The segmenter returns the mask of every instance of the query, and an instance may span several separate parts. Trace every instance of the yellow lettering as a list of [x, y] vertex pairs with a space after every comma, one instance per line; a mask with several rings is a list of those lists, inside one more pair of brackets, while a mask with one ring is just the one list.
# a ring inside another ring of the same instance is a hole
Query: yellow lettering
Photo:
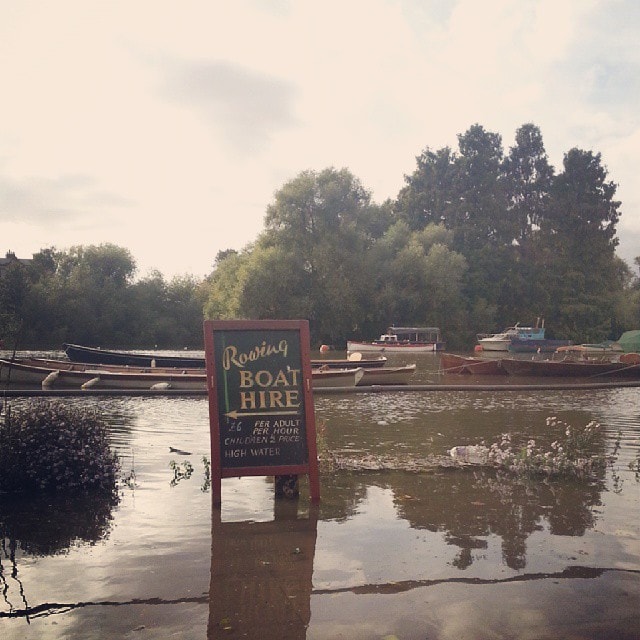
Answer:
[[261, 387], [268, 387], [272, 385], [273, 380], [273, 376], [270, 371], [265, 370], [261, 370], [256, 373], [255, 378], [256, 384]]
[[253, 376], [252, 372], [248, 370], [240, 370], [240, 387], [253, 387], [253, 379], [252, 381]]
[[247, 409], [256, 409], [255, 396], [255, 392], [240, 392], [240, 410]]

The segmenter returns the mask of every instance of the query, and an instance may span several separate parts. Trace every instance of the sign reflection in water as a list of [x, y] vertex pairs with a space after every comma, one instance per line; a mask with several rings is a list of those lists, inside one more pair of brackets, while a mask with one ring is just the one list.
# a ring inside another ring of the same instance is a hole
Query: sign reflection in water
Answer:
[[[219, 627], [224, 621], [258, 639], [272, 621], [284, 621], [302, 638], [368, 638], [392, 635], [405, 639], [541, 637], [640, 638], [640, 516], [638, 389], [604, 389], [590, 392], [459, 392], [339, 395], [315, 398], [316, 414], [331, 450], [361, 466], [361, 471], [322, 472], [323, 497], [316, 515], [309, 510], [308, 484], [301, 483], [302, 497], [294, 514], [282, 515], [273, 495], [273, 480], [257, 477], [224, 480], [221, 520], [212, 522], [211, 495], [203, 491], [203, 457], [209, 453], [207, 399], [148, 398], [76, 400], [96, 403], [113, 423], [115, 445], [136, 472], [136, 489], [125, 488], [102, 539], [92, 544], [76, 540], [63, 555], [33, 555], [16, 541], [15, 570], [3, 549], [3, 575], [8, 587], [0, 604], [2, 640], [64, 638], [129, 637], [137, 633], [155, 637], [216, 638], [230, 635]], [[549, 443], [557, 436], [544, 420], [552, 414], [577, 427], [595, 419], [603, 425], [603, 448], [611, 454], [619, 441], [616, 461], [599, 479], [550, 481], [526, 480], [482, 469], [448, 470], [419, 466], [430, 455], [442, 455], [453, 446], [495, 441], [504, 432]], [[190, 452], [195, 474], [171, 488], [171, 447]], [[222, 573], [221, 553], [239, 570], [235, 576]], [[367, 471], [383, 461], [390, 462], [388, 470]], [[28, 611], [38, 613], [26, 621]]]

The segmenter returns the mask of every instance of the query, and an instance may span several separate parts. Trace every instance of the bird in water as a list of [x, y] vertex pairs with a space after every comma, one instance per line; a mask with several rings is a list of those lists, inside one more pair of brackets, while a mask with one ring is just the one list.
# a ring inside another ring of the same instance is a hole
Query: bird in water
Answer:
[[169, 447], [170, 452], [179, 455], [192, 455], [191, 452], [185, 451], [177, 448], [171, 447]]

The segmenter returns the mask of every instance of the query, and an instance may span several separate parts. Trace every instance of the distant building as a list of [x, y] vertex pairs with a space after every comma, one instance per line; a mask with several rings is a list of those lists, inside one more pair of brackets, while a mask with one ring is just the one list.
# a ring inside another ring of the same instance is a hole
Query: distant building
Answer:
[[27, 266], [31, 265], [33, 261], [32, 259], [28, 259], [18, 258], [13, 252], [9, 251], [6, 253], [6, 257], [0, 259], [0, 278], [5, 277], [6, 269], [11, 265], [17, 263]]

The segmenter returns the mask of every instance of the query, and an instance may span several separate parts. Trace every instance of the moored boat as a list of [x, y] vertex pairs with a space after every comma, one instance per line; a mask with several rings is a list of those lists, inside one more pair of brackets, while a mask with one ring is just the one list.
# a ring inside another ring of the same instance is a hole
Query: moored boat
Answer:
[[621, 377], [640, 378], [640, 356], [636, 359], [630, 357], [627, 361], [613, 360], [578, 360], [574, 359], [552, 360], [532, 360], [505, 358], [501, 359], [502, 365], [509, 375], [543, 377], [593, 377], [604, 378]]
[[518, 322], [513, 327], [508, 327], [495, 334], [477, 334], [477, 342], [482, 351], [506, 351], [528, 353], [552, 353], [559, 347], [573, 344], [570, 340], [546, 338], [545, 333], [544, 319], [538, 318], [534, 326], [521, 327]]
[[202, 374], [205, 370], [200, 367], [147, 367], [131, 365], [99, 364], [76, 362], [64, 360], [40, 358], [36, 357], [21, 357], [12, 359], [12, 362], [39, 367], [77, 371], [83, 371], [88, 368], [104, 371], [140, 373], [187, 373]]
[[527, 339], [519, 336], [511, 337], [510, 343], [508, 346], [508, 351], [518, 353], [553, 353], [558, 349], [564, 347], [571, 346], [572, 342], [569, 340], [544, 338], [542, 339]]
[[365, 368], [334, 369], [330, 368], [320, 368], [318, 369], [312, 369], [312, 384], [314, 389], [329, 388], [352, 388], [356, 386], [364, 376]]
[[[146, 353], [123, 351], [117, 351], [72, 344], [64, 344], [64, 351], [71, 362], [89, 364], [110, 365], [159, 369], [163, 368], [200, 369], [205, 369], [205, 358], [195, 356], [176, 356], [152, 353]], [[348, 357], [337, 359], [322, 358], [311, 360], [311, 367], [317, 367], [326, 366], [335, 369], [381, 367], [388, 361], [385, 356], [378, 356], [374, 358], [363, 358], [361, 354], [353, 353]]]
[[205, 357], [189, 356], [175, 356], [150, 353], [139, 353], [124, 351], [117, 351], [66, 343], [62, 346], [69, 360], [76, 362], [96, 364], [108, 364], [149, 367], [205, 368]]
[[501, 365], [501, 359], [497, 358], [493, 359], [489, 359], [469, 356], [465, 356], [449, 353], [442, 353], [440, 357], [440, 372], [446, 374], [461, 374], [484, 375], [505, 375], [507, 373]]
[[202, 371], [195, 372], [177, 369], [153, 371], [138, 371], [131, 369], [101, 368], [95, 365], [69, 367], [66, 363], [62, 362], [59, 366], [54, 363], [44, 366], [24, 363], [18, 360], [0, 360], [0, 382], [14, 384], [39, 385], [49, 388], [57, 387], [72, 388], [145, 389], [158, 389], [167, 388], [185, 390], [206, 390], [206, 373]]
[[438, 327], [396, 327], [392, 326], [387, 328], [387, 333], [383, 334], [376, 340], [367, 342], [351, 340], [347, 341], [347, 351], [400, 353], [414, 353], [442, 351], [446, 346]]
[[492, 334], [477, 334], [477, 341], [479, 346], [485, 351], [508, 351], [513, 339], [517, 338], [530, 341], [544, 340], [545, 331], [544, 327], [522, 327], [517, 323], [513, 326], [507, 327], [500, 332]]
[[622, 353], [622, 349], [618, 343], [610, 341], [599, 343], [589, 343], [574, 345], [561, 346], [556, 349], [556, 353], [562, 355], [568, 355], [574, 357], [585, 357], [597, 355], [604, 355], [604, 356]]
[[411, 378], [415, 373], [417, 367], [416, 364], [402, 366], [364, 369], [364, 375], [356, 386], [383, 385], [401, 385], [408, 384]]
[[[126, 390], [143, 389], [172, 389], [202, 391], [206, 390], [206, 372], [202, 369], [183, 369], [172, 367], [154, 368], [141, 368], [113, 365], [97, 365], [47, 360], [45, 365], [39, 367], [37, 363], [18, 360], [0, 360], [0, 382], [7, 384], [39, 385], [49, 388], [97, 388]], [[330, 387], [355, 387], [364, 374], [365, 369], [361, 367], [342, 369], [327, 369], [312, 369], [312, 385], [314, 389]]]
[[311, 359], [311, 364], [312, 368], [326, 367], [335, 369], [354, 368], [360, 367], [366, 369], [376, 368], [374, 369], [383, 368], [387, 361], [385, 356], [379, 356], [368, 358], [363, 358], [359, 352], [351, 353], [348, 358], [342, 359]]

